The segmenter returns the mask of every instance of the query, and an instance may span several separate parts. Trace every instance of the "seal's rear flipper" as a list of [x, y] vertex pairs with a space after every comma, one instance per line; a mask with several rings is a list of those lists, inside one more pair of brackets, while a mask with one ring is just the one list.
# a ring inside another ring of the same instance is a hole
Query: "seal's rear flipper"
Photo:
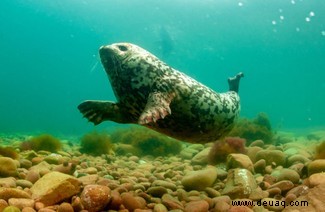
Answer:
[[229, 90], [229, 91], [233, 91], [237, 93], [238, 93], [239, 87], [240, 78], [244, 77], [244, 74], [241, 72], [239, 72], [236, 76], [228, 78]]

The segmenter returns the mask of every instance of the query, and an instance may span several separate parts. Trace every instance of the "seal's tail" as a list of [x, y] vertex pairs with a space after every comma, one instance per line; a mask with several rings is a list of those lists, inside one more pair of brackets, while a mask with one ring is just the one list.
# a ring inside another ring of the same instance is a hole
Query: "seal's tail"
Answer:
[[229, 91], [233, 91], [237, 93], [238, 93], [239, 89], [239, 83], [241, 78], [245, 76], [244, 75], [242, 72], [239, 72], [236, 76], [228, 78], [229, 90]]

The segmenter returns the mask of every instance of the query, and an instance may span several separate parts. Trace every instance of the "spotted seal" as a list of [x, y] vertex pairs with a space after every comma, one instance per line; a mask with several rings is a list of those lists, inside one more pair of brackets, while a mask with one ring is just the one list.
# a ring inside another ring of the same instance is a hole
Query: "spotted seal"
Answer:
[[79, 110], [88, 120], [96, 125], [108, 120], [119, 123], [130, 123], [142, 125], [174, 138], [192, 143], [204, 143], [214, 141], [222, 136], [231, 129], [235, 119], [238, 117], [240, 109], [238, 90], [240, 78], [244, 76], [241, 72], [234, 77], [228, 79], [229, 87], [229, 91], [225, 93], [218, 93], [181, 72], [176, 70], [169, 66], [147, 51], [136, 45], [128, 43], [116, 43], [114, 44], [100, 47], [99, 52], [102, 63], [105, 69], [117, 100], [117, 102], [105, 101], [85, 101], [78, 106]]

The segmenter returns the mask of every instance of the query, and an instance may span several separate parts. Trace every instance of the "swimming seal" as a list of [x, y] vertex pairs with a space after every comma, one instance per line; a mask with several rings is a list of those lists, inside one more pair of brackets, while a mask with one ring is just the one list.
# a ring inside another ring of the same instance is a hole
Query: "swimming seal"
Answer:
[[225, 93], [218, 93], [181, 72], [176, 70], [169, 66], [147, 51], [136, 45], [128, 43], [116, 43], [114, 44], [100, 47], [99, 52], [102, 63], [105, 69], [117, 100], [117, 102], [105, 101], [86, 101], [77, 106], [80, 111], [88, 120], [96, 125], [104, 121], [113, 121], [119, 123], [130, 123], [142, 125], [169, 136], [180, 140], [192, 143], [204, 143], [214, 141], [224, 135], [231, 129], [236, 118], [238, 117], [240, 109], [240, 100], [238, 92], [240, 78], [244, 76], [241, 72], [234, 77], [228, 79], [229, 87], [229, 91]]

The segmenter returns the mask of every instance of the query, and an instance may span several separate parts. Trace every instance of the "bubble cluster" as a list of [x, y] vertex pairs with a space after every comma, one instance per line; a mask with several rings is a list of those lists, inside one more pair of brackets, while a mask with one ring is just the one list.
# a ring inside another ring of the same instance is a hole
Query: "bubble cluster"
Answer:
[[314, 15], [316, 14], [312, 11], [310, 11], [309, 14], [305, 19], [306, 22], [310, 22], [312, 17], [316, 16]]

